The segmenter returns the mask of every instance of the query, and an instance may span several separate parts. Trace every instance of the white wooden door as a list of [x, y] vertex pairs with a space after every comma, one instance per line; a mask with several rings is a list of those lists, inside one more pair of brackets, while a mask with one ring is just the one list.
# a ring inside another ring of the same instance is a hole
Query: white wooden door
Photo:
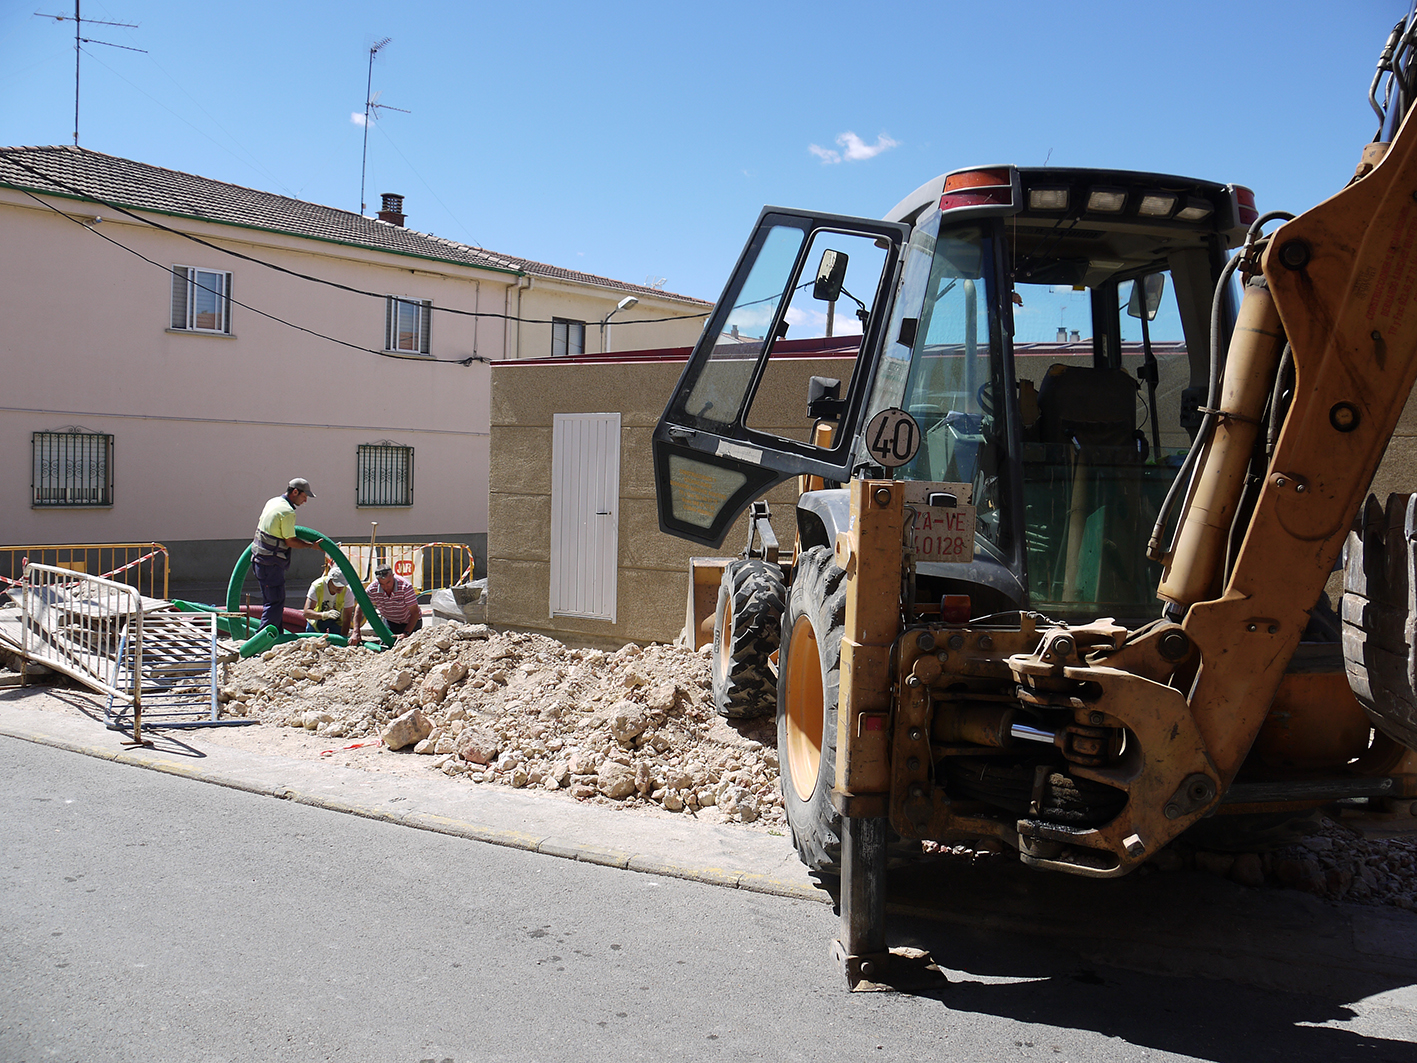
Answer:
[[617, 596], [619, 455], [621, 418], [619, 413], [554, 414], [552, 466], [550, 573], [550, 614], [616, 621]]

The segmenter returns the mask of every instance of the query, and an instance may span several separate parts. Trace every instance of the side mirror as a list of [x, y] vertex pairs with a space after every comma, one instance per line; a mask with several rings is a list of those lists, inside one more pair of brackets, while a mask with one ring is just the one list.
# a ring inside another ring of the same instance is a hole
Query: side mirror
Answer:
[[837, 420], [843, 411], [844, 403], [839, 399], [841, 383], [838, 379], [814, 376], [809, 379], [807, 416], [816, 420]]
[[835, 302], [840, 296], [846, 274], [849, 258], [847, 253], [826, 249], [822, 255], [813, 288], [813, 298], [818, 301]]
[[1154, 320], [1160, 305], [1165, 285], [1165, 275], [1161, 273], [1153, 273], [1133, 282], [1132, 290], [1127, 309], [1128, 316], [1140, 319], [1143, 315], [1142, 306], [1143, 292], [1145, 299], [1145, 315], [1147, 321]]

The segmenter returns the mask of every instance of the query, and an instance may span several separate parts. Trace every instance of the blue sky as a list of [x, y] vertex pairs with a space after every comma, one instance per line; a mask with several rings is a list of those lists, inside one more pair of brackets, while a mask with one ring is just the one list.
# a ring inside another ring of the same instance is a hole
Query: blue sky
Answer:
[[[374, 212], [380, 191], [402, 192], [410, 227], [503, 252], [715, 299], [761, 206], [773, 204], [876, 217], [938, 172], [979, 163], [1120, 167], [1239, 182], [1255, 188], [1261, 209], [1303, 210], [1343, 187], [1376, 124], [1366, 98], [1379, 49], [1407, 0], [1119, 2], [907, 3], [622, 3], [266, 2], [211, 6], [147, 0], [82, 0], [83, 17], [140, 27], [86, 26], [83, 35], [148, 52], [84, 45], [79, 144], [95, 150], [348, 209], [359, 208], [363, 108], [370, 45], [390, 36], [374, 65], [373, 87], [391, 107], [369, 132], [367, 202]], [[33, 12], [73, 15], [73, 0], [0, 0], [0, 144], [73, 142], [74, 26]]]

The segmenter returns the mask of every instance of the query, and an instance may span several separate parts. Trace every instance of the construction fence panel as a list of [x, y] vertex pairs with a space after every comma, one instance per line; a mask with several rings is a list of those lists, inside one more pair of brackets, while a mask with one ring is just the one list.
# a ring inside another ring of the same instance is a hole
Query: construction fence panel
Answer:
[[382, 565], [388, 564], [396, 574], [410, 581], [419, 594], [450, 587], [469, 581], [473, 578], [474, 559], [471, 548], [464, 544], [435, 542], [422, 544], [389, 543], [367, 544], [337, 544], [349, 559], [366, 585], [372, 582], [374, 571]]
[[[136, 683], [141, 691], [141, 711], [143, 724], [150, 727], [198, 727], [225, 724], [238, 725], [254, 723], [254, 719], [219, 720], [218, 630], [216, 613], [179, 612], [165, 609], [145, 614], [139, 638], [126, 637], [117, 656], [115, 688], [131, 687]], [[115, 708], [112, 696], [105, 714], [110, 727], [121, 730], [133, 723], [128, 709], [121, 705]]]
[[97, 576], [134, 587], [147, 598], [168, 598], [170, 567], [168, 550], [162, 543], [75, 544], [0, 546], [0, 585], [20, 586], [27, 562]]
[[[136, 587], [61, 567], [30, 563], [25, 567], [20, 589], [9, 593], [13, 599], [18, 595], [21, 611], [21, 652], [26, 662], [33, 661], [67, 675], [114, 699], [133, 704], [139, 711], [142, 689], [135, 676], [141, 672], [142, 650], [143, 600]], [[119, 659], [126, 653], [133, 656], [135, 666], [120, 680]]]

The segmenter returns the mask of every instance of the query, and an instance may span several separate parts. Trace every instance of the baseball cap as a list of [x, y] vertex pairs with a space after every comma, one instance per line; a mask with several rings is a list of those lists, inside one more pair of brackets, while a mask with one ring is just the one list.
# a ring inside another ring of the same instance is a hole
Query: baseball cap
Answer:
[[311, 488], [308, 479], [298, 477], [289, 481], [288, 490], [298, 490], [312, 498], [316, 497]]
[[339, 569], [335, 568], [330, 571], [327, 578], [330, 585], [338, 587], [345, 587], [348, 585], [345, 577]]

